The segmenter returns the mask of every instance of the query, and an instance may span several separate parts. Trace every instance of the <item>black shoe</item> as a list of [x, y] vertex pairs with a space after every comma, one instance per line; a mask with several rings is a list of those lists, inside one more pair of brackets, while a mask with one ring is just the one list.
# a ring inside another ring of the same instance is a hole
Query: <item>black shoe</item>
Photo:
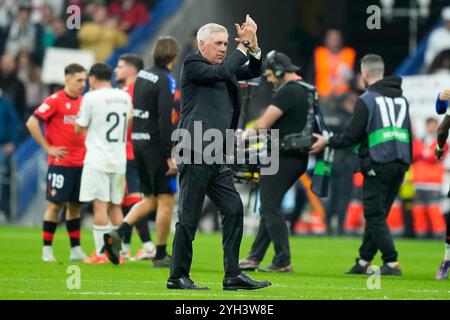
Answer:
[[372, 274], [372, 270], [371, 265], [370, 263], [367, 263], [366, 266], [361, 266], [359, 263], [359, 258], [356, 259], [356, 264], [348, 271], [344, 273], [348, 275], [367, 275]]
[[183, 277], [179, 278], [175, 278], [177, 279], [170, 278], [168, 279], [167, 284], [166, 283], [168, 289], [190, 290], [209, 290], [209, 288], [205, 287], [200, 287], [196, 285], [195, 284], [189, 277]]
[[380, 274], [383, 276], [402, 276], [402, 272], [399, 264], [398, 263], [395, 267], [391, 267], [386, 264], [384, 264], [380, 269]]
[[102, 252], [104, 251], [107, 257], [113, 264], [118, 265], [120, 262], [120, 256], [121, 244], [122, 242], [120, 237], [117, 231], [114, 230], [109, 233], [104, 234], [104, 241], [105, 243]]
[[223, 281], [223, 290], [239, 290], [237, 289], [246, 290], [250, 290], [259, 289], [267, 287], [271, 285], [271, 281], [258, 281], [254, 280], [249, 276], [242, 272], [240, 274], [234, 277], [225, 277]]
[[244, 259], [239, 261], [239, 267], [241, 271], [254, 271], [258, 268], [259, 264], [258, 262], [248, 259]]

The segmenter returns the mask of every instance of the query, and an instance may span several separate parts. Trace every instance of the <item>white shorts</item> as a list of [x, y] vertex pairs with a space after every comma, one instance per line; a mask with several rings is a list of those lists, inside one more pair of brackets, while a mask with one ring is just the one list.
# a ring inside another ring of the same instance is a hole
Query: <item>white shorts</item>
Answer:
[[81, 178], [80, 197], [80, 202], [90, 202], [94, 200], [97, 200], [105, 202], [110, 202], [117, 205], [121, 205], [125, 191], [125, 174], [110, 173], [104, 172], [94, 169], [84, 167]]

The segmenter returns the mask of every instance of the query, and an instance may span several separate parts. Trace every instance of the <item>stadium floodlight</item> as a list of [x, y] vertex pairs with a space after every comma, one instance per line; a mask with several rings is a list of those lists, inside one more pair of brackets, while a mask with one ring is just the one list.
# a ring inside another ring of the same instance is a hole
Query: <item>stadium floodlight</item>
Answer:
[[417, 0], [419, 4], [419, 11], [422, 18], [424, 18], [428, 17], [430, 12], [430, 8], [431, 0]]
[[382, 7], [384, 15], [387, 18], [392, 17], [393, 13], [393, 9], [395, 4], [395, 0], [380, 0]]

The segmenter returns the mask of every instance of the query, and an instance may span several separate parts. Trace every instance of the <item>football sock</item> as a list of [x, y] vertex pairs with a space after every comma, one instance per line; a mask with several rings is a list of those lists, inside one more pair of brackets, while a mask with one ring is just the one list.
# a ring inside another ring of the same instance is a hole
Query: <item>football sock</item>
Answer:
[[[121, 237], [123, 241], [124, 244], [130, 244], [131, 240], [132, 232], [132, 228], [131, 228], [123, 230], [123, 237], [121, 234]], [[124, 217], [128, 216], [127, 215], [131, 209], [131, 207], [129, 206], [123, 206], [122, 209]]]
[[126, 222], [123, 222], [117, 230], [118, 233], [121, 239], [125, 239], [124, 238], [127, 233], [127, 232], [131, 232], [132, 226]]
[[151, 241], [151, 237], [148, 225], [148, 223], [147, 219], [143, 219], [136, 224], [135, 227], [137, 231], [142, 243], [152, 242]]
[[157, 249], [155, 258], [156, 260], [163, 259], [167, 254], [166, 250], [166, 246], [165, 244], [163, 245], [157, 245], [156, 249]]
[[444, 260], [449, 261], [450, 261], [450, 244], [446, 244], [446, 248], [445, 253]]
[[72, 248], [78, 246], [80, 246], [80, 236], [81, 218], [76, 218], [78, 219], [74, 219], [66, 221], [66, 227], [70, 240], [70, 244]]
[[96, 254], [99, 256], [103, 255], [102, 251], [104, 244], [104, 240], [103, 235], [111, 231], [111, 226], [109, 225], [93, 225], [93, 233], [95, 246], [96, 250]]
[[45, 221], [43, 223], [43, 233], [42, 231], [43, 242], [44, 246], [51, 246], [57, 226], [57, 222]]

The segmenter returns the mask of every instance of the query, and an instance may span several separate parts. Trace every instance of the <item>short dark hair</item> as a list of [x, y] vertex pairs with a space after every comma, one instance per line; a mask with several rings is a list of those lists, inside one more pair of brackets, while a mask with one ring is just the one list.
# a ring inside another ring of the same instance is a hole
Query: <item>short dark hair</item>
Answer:
[[159, 37], [156, 42], [153, 48], [153, 60], [155, 65], [162, 68], [166, 66], [170, 63], [179, 55], [180, 51], [180, 45], [178, 41], [173, 37], [169, 36]]
[[104, 63], [95, 63], [90, 69], [88, 76], [94, 76], [97, 80], [104, 81], [110, 81], [112, 77], [112, 70], [110, 66]]
[[139, 56], [135, 54], [124, 54], [119, 57], [119, 61], [121, 60], [125, 62], [127, 64], [133, 66], [136, 70], [137, 72], [144, 68], [144, 64], [143, 59]]
[[67, 65], [64, 70], [64, 74], [67, 75], [72, 75], [76, 73], [85, 72], [86, 72], [86, 69], [82, 66], [81, 65], [76, 63], [72, 63], [72, 64]]

